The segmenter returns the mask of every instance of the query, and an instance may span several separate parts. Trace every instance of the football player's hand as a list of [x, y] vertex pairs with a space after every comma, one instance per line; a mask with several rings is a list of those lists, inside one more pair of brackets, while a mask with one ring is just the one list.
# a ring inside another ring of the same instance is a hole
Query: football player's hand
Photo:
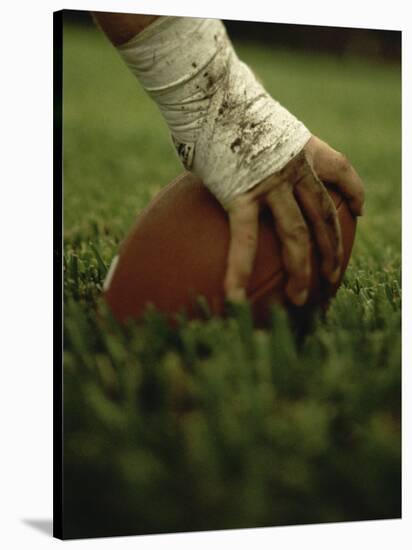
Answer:
[[232, 301], [241, 301], [245, 299], [248, 282], [253, 268], [257, 247], [259, 210], [264, 204], [269, 207], [273, 216], [274, 228], [281, 242], [283, 264], [287, 273], [286, 294], [290, 301], [296, 305], [302, 305], [307, 301], [310, 279], [310, 263], [309, 244], [310, 232], [314, 235], [321, 258], [321, 272], [326, 281], [332, 284], [337, 282], [341, 274], [343, 251], [340, 227], [335, 206], [322, 181], [333, 183], [347, 200], [352, 213], [356, 216], [361, 216], [364, 202], [364, 191], [361, 179], [346, 157], [332, 148], [317, 137], [312, 136], [302, 151], [280, 171], [267, 178], [247, 192], [236, 197], [227, 207], [229, 218], [231, 236], [225, 280], [225, 296]]

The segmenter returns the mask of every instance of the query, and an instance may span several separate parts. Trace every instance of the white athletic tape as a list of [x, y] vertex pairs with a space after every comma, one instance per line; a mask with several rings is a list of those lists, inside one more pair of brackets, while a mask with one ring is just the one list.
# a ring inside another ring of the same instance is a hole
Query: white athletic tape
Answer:
[[301, 151], [311, 135], [305, 126], [268, 94], [248, 67], [238, 59], [221, 21], [212, 19], [198, 19], [178, 17], [160, 17], [130, 41], [118, 48], [120, 54], [146, 90], [157, 103], [169, 127], [178, 154], [185, 168], [197, 174], [225, 207], [234, 197], [248, 190], [270, 175], [280, 170]]

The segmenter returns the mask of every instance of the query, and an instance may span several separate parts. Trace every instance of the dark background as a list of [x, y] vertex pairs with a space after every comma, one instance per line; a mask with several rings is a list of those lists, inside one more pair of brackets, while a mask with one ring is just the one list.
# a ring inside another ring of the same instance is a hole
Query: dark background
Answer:
[[[347, 28], [343, 27], [327, 27], [306, 25], [270, 23], [224, 20], [226, 26], [231, 37], [244, 41], [263, 42], [290, 49], [306, 49], [310, 47], [312, 51], [322, 51], [337, 55], [356, 55], [373, 58], [383, 61], [399, 60], [401, 49], [401, 31]], [[93, 21], [88, 11], [65, 10], [66, 21], [83, 25], [92, 25]]]

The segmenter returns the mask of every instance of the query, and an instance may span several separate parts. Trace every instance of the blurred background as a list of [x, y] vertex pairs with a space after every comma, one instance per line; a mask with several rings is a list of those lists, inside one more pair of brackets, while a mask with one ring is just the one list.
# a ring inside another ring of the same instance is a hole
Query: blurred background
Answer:
[[[362, 29], [339, 27], [325, 27], [305, 25], [294, 25], [259, 22], [248, 22], [232, 20], [223, 20], [232, 38], [237, 40], [259, 42], [269, 45], [278, 46], [291, 49], [305, 49], [309, 48], [313, 51], [321, 51], [340, 56], [350, 54], [382, 60], [395, 61], [400, 58], [401, 48], [401, 31]], [[90, 14], [84, 11], [65, 10], [66, 21], [72, 24], [88, 26], [93, 24]]]
[[174, 332], [154, 312], [142, 323], [124, 328], [111, 323], [101, 306], [102, 285], [112, 259], [139, 213], [163, 186], [182, 171], [161, 114], [86, 12], [64, 11], [63, 22], [64, 345], [64, 535], [69, 538], [397, 518], [401, 515], [401, 112], [401, 34], [397, 32], [226, 21], [239, 57], [251, 66], [270, 93], [330, 145], [346, 154], [362, 177], [366, 192], [365, 215], [359, 220], [355, 245], [345, 279], [325, 318], [317, 320], [304, 342], [297, 346], [284, 313], [275, 309], [269, 330], [255, 330], [246, 308], [228, 318], [184, 323]]

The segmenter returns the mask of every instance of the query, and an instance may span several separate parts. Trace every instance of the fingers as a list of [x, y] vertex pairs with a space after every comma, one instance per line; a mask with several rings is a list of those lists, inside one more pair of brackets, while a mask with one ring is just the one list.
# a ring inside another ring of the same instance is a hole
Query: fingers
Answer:
[[321, 274], [334, 285], [340, 279], [343, 256], [343, 250], [340, 226], [335, 206], [321, 179], [336, 184], [340, 190], [347, 198], [354, 215], [361, 215], [364, 199], [363, 183], [354, 169], [342, 155], [317, 138], [312, 136], [304, 150], [279, 173], [263, 181], [249, 193], [237, 197], [228, 209], [231, 235], [225, 279], [225, 290], [227, 298], [233, 301], [240, 301], [246, 299], [246, 288], [252, 271], [257, 249], [259, 205], [263, 202], [267, 203], [272, 211], [277, 232], [281, 242], [283, 262], [288, 275], [286, 294], [295, 305], [303, 305], [307, 299], [310, 282], [310, 252], [308, 223], [313, 233], [321, 258]]
[[321, 255], [321, 272], [332, 284], [337, 282], [340, 276], [343, 254], [343, 250], [340, 226], [335, 206], [328, 192], [322, 183], [312, 170], [307, 170], [304, 175], [295, 187], [295, 195], [313, 230], [317, 245]]
[[258, 234], [258, 220], [259, 206], [258, 202], [241, 196], [234, 201], [228, 210], [230, 227], [230, 242], [228, 256], [227, 267], [224, 284], [226, 297], [230, 300], [236, 302], [243, 301], [246, 297], [246, 287], [253, 268], [254, 260], [256, 255]]
[[354, 215], [358, 216], [362, 215], [364, 202], [364, 187], [361, 179], [346, 157], [315, 136], [312, 136], [305, 148], [311, 160], [313, 168], [316, 173], [322, 181], [328, 182], [336, 184], [339, 189], [347, 199], [351, 210]]
[[296, 305], [303, 305], [307, 300], [310, 281], [309, 231], [300, 209], [293, 194], [292, 187], [286, 182], [268, 193], [265, 200], [271, 209], [274, 219], [276, 230], [281, 242], [282, 250], [282, 256], [285, 268], [288, 274], [288, 278], [286, 288], [286, 293], [289, 299]]

